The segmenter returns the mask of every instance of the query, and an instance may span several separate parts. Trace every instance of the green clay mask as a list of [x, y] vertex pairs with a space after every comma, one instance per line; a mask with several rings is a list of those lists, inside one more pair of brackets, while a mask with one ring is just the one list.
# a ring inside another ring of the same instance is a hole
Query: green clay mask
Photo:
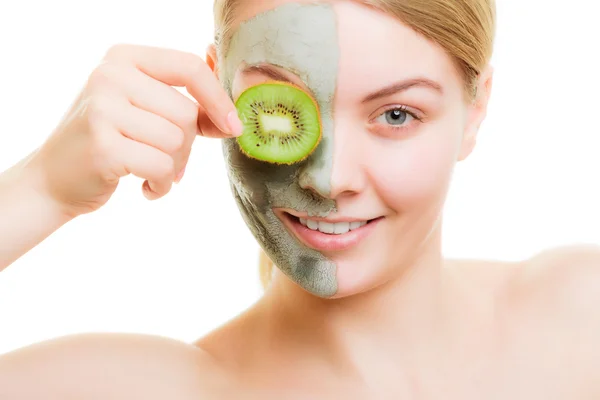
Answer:
[[335, 210], [335, 203], [329, 199], [332, 166], [333, 124], [332, 106], [336, 88], [339, 60], [336, 17], [334, 9], [329, 4], [310, 4], [289, 3], [260, 14], [240, 25], [232, 38], [227, 54], [219, 56], [221, 77], [225, 88], [232, 97], [232, 83], [237, 70], [242, 65], [270, 64], [287, 70], [297, 75], [312, 93], [320, 109], [322, 125], [322, 138], [316, 150], [304, 161], [291, 165], [276, 165], [252, 159], [243, 154], [234, 139], [224, 140], [223, 150], [233, 193], [242, 215], [260, 245], [281, 271], [306, 290], [321, 297], [334, 296], [337, 291], [336, 265], [318, 252], [305, 246], [289, 231], [275, 214], [272, 208], [287, 208], [306, 213], [310, 216], [324, 216]]

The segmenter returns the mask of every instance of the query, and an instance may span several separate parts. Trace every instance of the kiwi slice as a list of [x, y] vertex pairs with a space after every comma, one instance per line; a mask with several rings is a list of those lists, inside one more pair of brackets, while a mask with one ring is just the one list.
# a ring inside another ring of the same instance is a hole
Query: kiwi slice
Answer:
[[320, 142], [322, 134], [321, 120], [318, 106], [313, 98], [302, 89], [291, 84], [276, 82], [270, 82], [251, 87], [244, 91], [236, 102], [237, 111], [244, 127], [242, 135], [237, 138], [241, 151], [249, 157], [274, 164], [292, 164], [302, 161], [312, 153]]

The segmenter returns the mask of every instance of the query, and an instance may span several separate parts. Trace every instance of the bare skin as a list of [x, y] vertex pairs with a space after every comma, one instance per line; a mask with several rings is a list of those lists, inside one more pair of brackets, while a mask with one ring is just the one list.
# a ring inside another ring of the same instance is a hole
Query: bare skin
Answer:
[[0, 397], [5, 398], [34, 399], [42, 396], [46, 399], [82, 398], [99, 399], [196, 399], [200, 398], [221, 399], [339, 398], [374, 399], [400, 398], [421, 399], [596, 399], [600, 393], [598, 381], [600, 320], [596, 306], [600, 298], [599, 249], [582, 247], [551, 250], [527, 262], [513, 264], [479, 261], [448, 261], [448, 271], [461, 283], [455, 294], [464, 298], [447, 307], [448, 326], [460, 325], [460, 331], [441, 330], [425, 334], [431, 348], [421, 347], [408, 357], [397, 353], [403, 343], [369, 341], [350, 350], [341, 346], [325, 348], [315, 340], [315, 334], [329, 335], [322, 323], [319, 329], [300, 325], [284, 316], [270, 300], [271, 293], [242, 315], [193, 345], [159, 337], [131, 335], [85, 335], [60, 338], [15, 351], [0, 357]]
[[[449, 117], [460, 115], [459, 82], [434, 48], [426, 47], [408, 34], [399, 42], [406, 46], [400, 60], [378, 63], [369, 80], [356, 80], [353, 67], [366, 74], [368, 65], [355, 60], [356, 52], [343, 52], [339, 78], [345, 91], [335, 108], [360, 121], [352, 111], [355, 98], [363, 98], [363, 84], [387, 79], [386, 73], [410, 72], [409, 68], [437, 74], [450, 97], [420, 97], [418, 92], [386, 102], [422, 102], [432, 121], [428, 128], [395, 148], [404, 152], [405, 170], [396, 167], [394, 179], [385, 182], [386, 160], [398, 160], [390, 139], [369, 165], [360, 188], [346, 175], [338, 173], [332, 181], [343, 209], [361, 213], [365, 203], [385, 214], [385, 238], [400, 238], [387, 253], [379, 241], [371, 241], [363, 251], [330, 255], [342, 261], [343, 294], [334, 299], [322, 299], [306, 292], [277, 270], [263, 298], [235, 319], [192, 344], [164, 338], [134, 335], [82, 335], [59, 338], [0, 355], [0, 398], [15, 399], [247, 399], [341, 398], [360, 399], [594, 399], [600, 398], [600, 311], [600, 247], [582, 246], [548, 250], [520, 263], [443, 259], [439, 252], [441, 237], [439, 226], [430, 233], [419, 254], [403, 253], [413, 248], [403, 227], [420, 228], [421, 214], [423, 204], [437, 204], [453, 157], [465, 159], [473, 148], [475, 133], [484, 116], [490, 78], [485, 73], [479, 85], [483, 96], [471, 111], [471, 127]], [[227, 118], [234, 106], [218, 83], [214, 47], [209, 52], [206, 65], [198, 56], [168, 50], [133, 46], [118, 46], [110, 50], [63, 121], [41, 147], [0, 177], [0, 271], [78, 215], [95, 211], [109, 200], [121, 177], [133, 174], [143, 179], [143, 194], [150, 200], [167, 195], [173, 182], [181, 179], [194, 137], [232, 138], [237, 123]], [[388, 42], [368, 38], [378, 29], [388, 29], [396, 37], [407, 33], [384, 19], [361, 36], [376, 55], [385, 57]], [[365, 21], [368, 14], [347, 4], [342, 25], [353, 31], [352, 23]], [[354, 146], [371, 148], [383, 140], [356, 129]], [[195, 103], [171, 90], [173, 85], [187, 87]], [[338, 157], [337, 171], [349, 171], [350, 157]], [[266, 79], [255, 74], [237, 83], [240, 87]], [[382, 123], [370, 127], [381, 136], [393, 136]], [[419, 173], [436, 178], [407, 180], [405, 185], [392, 184]], [[437, 128], [447, 133], [444, 142], [432, 140]], [[353, 48], [356, 38], [347, 35], [342, 48]], [[288, 0], [264, 0], [263, 6]], [[386, 259], [403, 260], [400, 268]], [[370, 254], [386, 254], [376, 261]], [[369, 254], [368, 264], [359, 258]], [[260, 11], [247, 8], [248, 15]], [[366, 269], [363, 279], [355, 278]]]
[[[275, 293], [267, 293], [262, 302], [234, 321], [197, 343], [230, 371], [246, 393], [257, 393], [257, 398], [276, 398], [293, 393], [300, 398], [316, 397], [442, 399], [520, 399], [533, 398], [556, 399], [593, 399], [600, 394], [598, 381], [600, 317], [594, 305], [600, 296], [600, 248], [583, 246], [550, 250], [522, 263], [507, 263], [476, 260], [446, 260], [447, 305], [431, 331], [419, 330], [420, 338], [414, 337], [410, 343], [394, 340], [394, 336], [402, 336], [392, 326], [387, 333], [365, 326], [363, 332], [349, 332], [347, 327], [324, 322], [323, 314], [313, 313], [321, 318], [306, 322], [306, 314], [328, 306], [308, 299], [302, 311], [287, 309]], [[419, 321], [418, 314], [425, 310], [415, 305], [415, 321]], [[336, 318], [334, 310], [325, 321]]]

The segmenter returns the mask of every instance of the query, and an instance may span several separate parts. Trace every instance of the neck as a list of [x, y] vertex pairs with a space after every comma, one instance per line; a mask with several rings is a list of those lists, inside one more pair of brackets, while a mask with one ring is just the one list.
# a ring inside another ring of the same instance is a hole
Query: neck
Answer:
[[340, 299], [322, 299], [308, 294], [280, 273], [274, 280], [264, 299], [277, 335], [271, 336], [271, 340], [289, 342], [283, 348], [290, 348], [289, 343], [302, 343], [301, 355], [313, 354], [333, 360], [335, 365], [351, 366], [354, 373], [363, 366], [381, 365], [386, 360], [396, 363], [410, 364], [423, 359], [425, 353], [433, 356], [445, 345], [440, 341], [447, 340], [443, 332], [448, 331], [449, 300], [449, 286], [444, 276], [443, 260], [440, 248], [440, 233], [436, 232], [411, 261], [397, 268], [401, 272], [396, 278], [367, 292]]

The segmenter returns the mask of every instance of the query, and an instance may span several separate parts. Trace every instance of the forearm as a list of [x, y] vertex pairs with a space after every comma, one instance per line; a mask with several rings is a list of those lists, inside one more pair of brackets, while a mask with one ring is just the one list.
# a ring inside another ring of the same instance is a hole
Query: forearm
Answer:
[[34, 177], [29, 174], [26, 168], [28, 157], [0, 175], [0, 272], [41, 242], [67, 222], [70, 218], [60, 212], [59, 207], [37, 189], [34, 184]]

